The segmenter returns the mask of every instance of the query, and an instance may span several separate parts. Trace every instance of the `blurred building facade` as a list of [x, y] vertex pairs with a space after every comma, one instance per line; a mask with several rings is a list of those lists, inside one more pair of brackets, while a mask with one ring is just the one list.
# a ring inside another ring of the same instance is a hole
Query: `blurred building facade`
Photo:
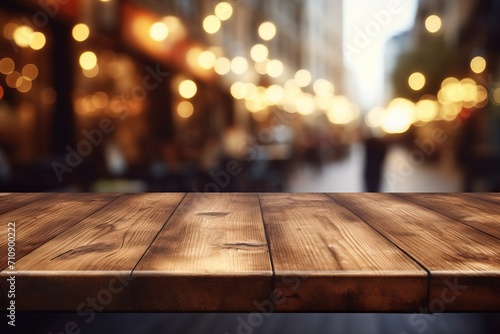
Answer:
[[[192, 191], [214, 182], [213, 174], [225, 170], [227, 162], [236, 159], [244, 170], [233, 177], [235, 185], [220, 187], [226, 190], [247, 190], [251, 184], [261, 184], [255, 189], [270, 190], [283, 189], [288, 169], [296, 162], [332, 157], [332, 147], [347, 147], [349, 139], [342, 127], [356, 118], [355, 107], [342, 96], [338, 98], [333, 94], [342, 93], [342, 1], [284, 0], [262, 1], [250, 0], [214, 1], [202, 0], [158, 1], [112, 0], [106, 1], [72, 0], [63, 3], [9, 0], [0, 6], [2, 21], [2, 72], [3, 76], [0, 117], [0, 145], [4, 175], [2, 186], [3, 190], [111, 190], [122, 181], [138, 185], [135, 190], [173, 190]], [[32, 36], [37, 36], [44, 41], [31, 45]], [[335, 101], [340, 107], [337, 113], [330, 112]]]

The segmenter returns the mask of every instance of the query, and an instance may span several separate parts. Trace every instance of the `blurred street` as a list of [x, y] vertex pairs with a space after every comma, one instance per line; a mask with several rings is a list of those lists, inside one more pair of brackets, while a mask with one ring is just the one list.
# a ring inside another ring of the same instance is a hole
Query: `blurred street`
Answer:
[[[390, 175], [398, 175], [398, 170], [408, 159], [410, 151], [400, 147], [394, 147], [389, 151], [385, 165], [387, 177], [382, 184], [382, 192], [461, 192], [462, 172], [451, 162], [452, 160], [445, 156], [437, 162], [432, 163], [428, 162], [417, 168], [406, 177], [397, 178], [391, 183]], [[294, 173], [287, 191], [294, 192], [361, 192], [365, 190], [362, 180], [365, 147], [354, 144], [348, 157], [340, 163], [331, 163], [325, 166], [319, 171], [309, 168], [305, 168]]]
[[491, 0], [378, 0], [272, 0], [268, 1], [176, 0], [171, 1], [143, 0], [44, 0], [4, 0], [0, 6], [0, 192], [107, 192], [180, 191], [185, 192], [376, 191], [500, 191], [500, 91], [499, 2]]

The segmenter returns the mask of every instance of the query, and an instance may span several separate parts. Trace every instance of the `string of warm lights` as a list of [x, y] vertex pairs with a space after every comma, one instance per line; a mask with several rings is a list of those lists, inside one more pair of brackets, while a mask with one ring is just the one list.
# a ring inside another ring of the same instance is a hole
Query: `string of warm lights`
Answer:
[[[37, 66], [33, 64], [27, 64], [22, 67], [20, 71], [15, 70], [18, 65], [15, 64], [14, 60], [8, 57], [0, 59], [0, 73], [5, 74], [5, 82], [8, 87], [15, 89], [21, 93], [26, 93], [30, 91], [32, 87], [32, 83], [37, 77], [39, 73]], [[46, 36], [41, 32], [35, 31], [29, 26], [13, 22], [9, 22], [4, 26], [3, 35], [6, 39], [14, 43], [18, 47], [24, 49], [30, 48], [34, 51], [42, 50], [46, 43]], [[0, 91], [0, 99], [3, 98], [4, 91], [3, 86]]]
[[[421, 126], [429, 122], [444, 120], [445, 121], [452, 121], [456, 119], [464, 108], [473, 110], [485, 107], [489, 100], [496, 105], [500, 105], [500, 88], [496, 88], [491, 95], [483, 85], [478, 84], [471, 78], [458, 79], [453, 77], [448, 77], [442, 81], [441, 86], [436, 96], [430, 95], [425, 95], [416, 103], [406, 99], [398, 97], [393, 99], [386, 108], [377, 107], [368, 112], [365, 118], [365, 122], [375, 136], [382, 136], [386, 133], [392, 134], [405, 133], [412, 125]], [[408, 85], [413, 91], [420, 91], [425, 87], [426, 81], [425, 75], [419, 71], [409, 74]], [[429, 15], [424, 22], [425, 29], [432, 34], [438, 33], [442, 27], [442, 19], [436, 15]], [[487, 60], [479, 54], [470, 60], [470, 70], [477, 75], [483, 74], [487, 67]]]

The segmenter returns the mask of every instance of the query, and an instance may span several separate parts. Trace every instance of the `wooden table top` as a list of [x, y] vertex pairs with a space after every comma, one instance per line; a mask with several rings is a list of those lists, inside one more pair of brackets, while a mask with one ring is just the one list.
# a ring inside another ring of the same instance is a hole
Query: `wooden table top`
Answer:
[[16, 222], [16, 310], [21, 311], [105, 311], [324, 312], [463, 312], [500, 311], [500, 194], [261, 194], [245, 193], [53, 194], [0, 194], [0, 220], [1, 308], [7, 306], [8, 279], [13, 274], [7, 266], [7, 227], [9, 222]]

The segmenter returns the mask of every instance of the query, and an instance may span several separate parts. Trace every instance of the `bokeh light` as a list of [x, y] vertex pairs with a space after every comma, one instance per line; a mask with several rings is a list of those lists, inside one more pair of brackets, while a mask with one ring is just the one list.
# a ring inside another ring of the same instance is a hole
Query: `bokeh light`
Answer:
[[79, 59], [80, 66], [85, 70], [90, 70], [94, 68], [97, 64], [97, 59], [96, 54], [90, 51], [85, 51], [87, 52], [82, 53]]
[[189, 99], [195, 96], [197, 92], [197, 86], [195, 82], [191, 80], [183, 80], [179, 85], [179, 93], [183, 98], [188, 99]]
[[22, 72], [21, 72], [23, 77], [26, 77], [30, 79], [31, 80], [35, 80], [38, 75], [38, 68], [33, 64], [28, 64], [23, 67]]
[[424, 75], [422, 73], [418, 72], [415, 72], [411, 74], [408, 79], [408, 83], [411, 89], [417, 91], [421, 90], [425, 85], [426, 81], [426, 79]]
[[284, 66], [282, 62], [281, 61], [277, 59], [273, 59], [268, 62], [266, 67], [267, 73], [270, 77], [276, 78], [282, 75], [284, 70]]
[[209, 34], [214, 34], [220, 30], [221, 26], [221, 22], [219, 18], [217, 16], [213, 15], [208, 15], [203, 21], [203, 27], [205, 31]]
[[486, 62], [485, 58], [484, 58], [480, 56], [476, 56], [471, 60], [470, 65], [471, 69], [474, 73], [479, 74], [483, 72], [486, 68], [487, 63]]
[[84, 41], [88, 38], [90, 34], [90, 30], [88, 26], [87, 25], [83, 23], [79, 23], [74, 26], [72, 30], [72, 35], [75, 40], [79, 42], [83, 42]]
[[325, 79], [319, 79], [314, 82], [314, 83], [313, 87], [314, 91], [317, 95], [324, 96], [328, 96], [334, 93], [334, 87], [332, 83]]
[[213, 68], [215, 64], [216, 60], [216, 56], [212, 51], [206, 50], [208, 51], [203, 51], [198, 57], [198, 65], [203, 69], [208, 70]]
[[14, 61], [10, 58], [4, 58], [0, 60], [0, 71], [1, 73], [6, 75], [11, 74], [15, 67], [15, 65]]
[[265, 22], [260, 25], [258, 29], [258, 33], [261, 38], [266, 41], [268, 41], [274, 38], [277, 32], [276, 26], [271, 22]]
[[192, 116], [194, 112], [194, 107], [192, 103], [188, 101], [181, 101], [177, 106], [177, 112], [180, 117], [184, 118], [188, 118]]
[[21, 47], [27, 47], [30, 45], [31, 35], [33, 34], [33, 30], [31, 27], [24, 25], [20, 26], [19, 26], [14, 30], [13, 37], [13, 38], [16, 44]]
[[19, 78], [23, 77], [22, 76], [19, 72], [15, 71], [13, 71], [7, 75], [6, 80], [6, 84], [11, 88], [17, 88], [16, 84]]
[[216, 60], [214, 67], [215, 72], [220, 75], [225, 75], [229, 73], [231, 69], [231, 62], [228, 58], [222, 57], [221, 57]]
[[39, 50], [41, 49], [45, 46], [46, 42], [46, 38], [44, 34], [40, 32], [33, 32], [35, 33], [31, 34], [29, 42], [29, 46], [34, 50]]
[[221, 21], [225, 21], [232, 17], [233, 12], [233, 8], [231, 4], [227, 2], [223, 1], [223, 2], [218, 3], [215, 8], [215, 14]]
[[312, 77], [309, 71], [305, 69], [300, 69], [302, 70], [297, 71], [294, 77], [296, 84], [301, 87], [305, 87], [307, 86], [311, 83], [312, 79]]
[[169, 31], [167, 26], [164, 22], [160, 21], [158, 21], [151, 25], [150, 29], [149, 30], [150, 37], [154, 40], [160, 42], [160, 41], [164, 41], [168, 36]]
[[435, 15], [430, 15], [425, 21], [425, 26], [427, 30], [431, 33], [435, 33], [439, 31], [441, 29], [442, 23], [441, 19], [439, 16]]
[[248, 68], [248, 61], [243, 57], [239, 56], [234, 58], [233, 58], [231, 62], [231, 69], [233, 72], [234, 73], [240, 75], [246, 72]]
[[250, 54], [252, 59], [256, 62], [261, 62], [267, 59], [269, 53], [268, 49], [265, 45], [261, 44], [255, 44], [251, 49]]

